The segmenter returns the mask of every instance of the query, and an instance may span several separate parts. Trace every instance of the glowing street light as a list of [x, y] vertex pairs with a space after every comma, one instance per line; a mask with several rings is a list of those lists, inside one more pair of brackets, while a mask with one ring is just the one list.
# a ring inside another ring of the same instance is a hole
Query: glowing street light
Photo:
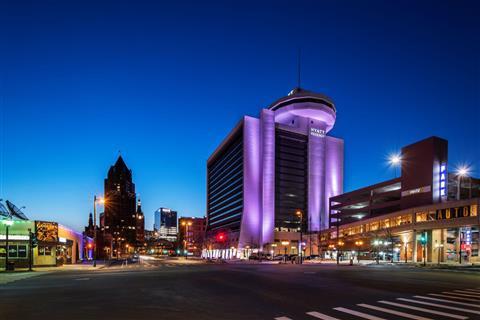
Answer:
[[282, 241], [281, 243], [284, 247], [284, 260], [286, 264], [287, 262], [287, 246], [291, 243], [288, 241]]
[[94, 206], [94, 222], [93, 220], [94, 228], [94, 250], [93, 267], [96, 267], [97, 253], [97, 228], [96, 207], [97, 203], [105, 204], [106, 202], [106, 200], [102, 197], [98, 197], [98, 199], [96, 195], [94, 195], [93, 208]]
[[188, 242], [188, 227], [192, 225], [192, 221], [183, 221], [182, 220], [181, 225], [185, 227], [185, 231], [184, 242], [184, 249], [185, 259], [188, 259], [188, 246], [187, 248]]
[[389, 158], [389, 162], [391, 166], [393, 166], [395, 169], [395, 178], [397, 178], [397, 168], [400, 166], [402, 159], [400, 154], [392, 154]]
[[[461, 182], [462, 178], [469, 177], [470, 175], [470, 168], [467, 166], [461, 166], [459, 167], [458, 167], [456, 172], [457, 176], [457, 200], [460, 200], [461, 196], [460, 192], [461, 188]], [[469, 198], [471, 198], [471, 181], [470, 179]]]
[[299, 250], [300, 264], [304, 263], [303, 262], [303, 223], [303, 213], [299, 208], [296, 212], [296, 215], [299, 217], [300, 221], [300, 239]]

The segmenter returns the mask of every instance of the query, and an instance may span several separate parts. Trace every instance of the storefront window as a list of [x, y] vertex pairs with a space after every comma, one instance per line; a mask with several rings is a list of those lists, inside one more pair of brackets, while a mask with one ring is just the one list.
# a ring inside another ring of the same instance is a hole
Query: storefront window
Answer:
[[11, 258], [16, 258], [17, 256], [17, 251], [18, 253], [17, 246], [18, 245], [9, 245], [8, 248], [8, 257]]
[[6, 251], [5, 246], [0, 246], [0, 257], [5, 258], [6, 256]]
[[27, 246], [25, 245], [19, 245], [18, 248], [18, 257], [21, 258], [26, 258], [27, 256]]
[[51, 252], [52, 248], [48, 246], [39, 246], [38, 249], [38, 255], [41, 256], [50, 256], [51, 254]]

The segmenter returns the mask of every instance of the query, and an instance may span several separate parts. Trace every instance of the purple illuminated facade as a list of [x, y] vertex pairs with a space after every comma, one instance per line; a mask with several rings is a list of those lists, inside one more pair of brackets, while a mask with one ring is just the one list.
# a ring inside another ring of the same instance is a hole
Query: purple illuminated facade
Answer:
[[323, 95], [297, 88], [291, 91], [289, 95], [276, 101], [266, 109], [261, 110], [259, 118], [245, 116], [210, 157], [207, 164], [207, 237], [213, 239], [220, 233], [227, 235], [220, 243], [211, 240], [209, 249], [215, 249], [226, 258], [244, 255], [245, 249], [256, 248], [262, 250], [285, 239], [293, 239], [297, 237], [301, 222], [294, 212], [301, 210], [304, 217], [302, 225], [303, 230], [315, 232], [328, 227], [329, 197], [343, 193], [343, 140], [329, 136], [328, 132], [333, 128], [336, 117], [336, 109], [331, 99]]

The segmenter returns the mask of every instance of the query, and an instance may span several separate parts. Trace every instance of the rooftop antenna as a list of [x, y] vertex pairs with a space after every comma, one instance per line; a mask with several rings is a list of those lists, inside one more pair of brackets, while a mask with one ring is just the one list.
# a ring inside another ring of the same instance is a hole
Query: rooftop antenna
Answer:
[[297, 78], [297, 87], [300, 88], [301, 84], [301, 50], [302, 49], [298, 48], [297, 66], [297, 73], [298, 71]]

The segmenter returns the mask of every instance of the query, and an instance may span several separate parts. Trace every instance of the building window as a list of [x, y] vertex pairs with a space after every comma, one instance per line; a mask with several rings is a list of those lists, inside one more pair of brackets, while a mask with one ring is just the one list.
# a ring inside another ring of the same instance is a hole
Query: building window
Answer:
[[8, 257], [11, 258], [16, 258], [18, 254], [18, 250], [17, 245], [9, 245], [8, 248]]
[[26, 258], [27, 256], [27, 246], [25, 245], [18, 245], [18, 251], [17, 249], [18, 254], [18, 258]]
[[38, 249], [38, 255], [41, 256], [51, 256], [52, 248], [48, 246], [39, 246]]

